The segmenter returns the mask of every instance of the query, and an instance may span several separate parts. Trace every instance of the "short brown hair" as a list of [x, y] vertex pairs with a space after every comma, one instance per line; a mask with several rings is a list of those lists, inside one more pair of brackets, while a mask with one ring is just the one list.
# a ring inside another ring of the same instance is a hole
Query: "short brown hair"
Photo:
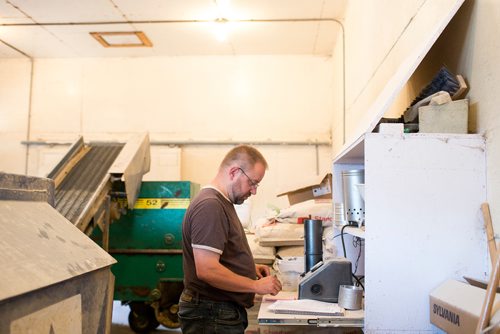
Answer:
[[232, 162], [238, 162], [242, 168], [246, 168], [253, 167], [257, 163], [262, 163], [266, 170], [269, 168], [267, 162], [261, 153], [255, 148], [251, 146], [247, 145], [238, 145], [229, 151], [224, 158], [221, 163], [220, 167], [230, 166]]

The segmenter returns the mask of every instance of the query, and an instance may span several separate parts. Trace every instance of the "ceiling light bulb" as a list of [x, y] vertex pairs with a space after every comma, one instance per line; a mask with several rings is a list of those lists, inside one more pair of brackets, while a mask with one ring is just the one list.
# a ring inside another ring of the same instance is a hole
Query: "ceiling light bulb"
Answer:
[[221, 18], [215, 20], [214, 27], [214, 31], [216, 39], [220, 42], [223, 42], [227, 40], [228, 33], [228, 29], [227, 20], [222, 18]]

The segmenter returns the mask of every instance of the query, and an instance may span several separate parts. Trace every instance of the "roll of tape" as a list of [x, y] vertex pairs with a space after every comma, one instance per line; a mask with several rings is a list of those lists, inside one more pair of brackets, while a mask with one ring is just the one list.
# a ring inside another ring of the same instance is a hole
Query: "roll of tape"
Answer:
[[363, 290], [362, 288], [350, 285], [340, 285], [339, 290], [338, 305], [346, 309], [355, 310], [362, 308], [362, 304]]

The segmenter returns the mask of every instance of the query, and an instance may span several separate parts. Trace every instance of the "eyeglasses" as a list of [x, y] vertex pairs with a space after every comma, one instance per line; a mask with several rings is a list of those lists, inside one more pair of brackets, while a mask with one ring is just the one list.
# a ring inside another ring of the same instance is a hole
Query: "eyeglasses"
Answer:
[[259, 182], [257, 182], [250, 178], [241, 167], [238, 167], [241, 171], [248, 179], [250, 183], [250, 186], [254, 188], [255, 190], [259, 186]]

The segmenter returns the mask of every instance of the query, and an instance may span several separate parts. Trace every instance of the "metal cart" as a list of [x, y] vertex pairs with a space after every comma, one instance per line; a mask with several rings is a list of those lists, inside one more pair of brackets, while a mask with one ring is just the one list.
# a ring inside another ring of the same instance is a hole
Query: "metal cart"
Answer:
[[[138, 198], [133, 209], [129, 209], [109, 226], [109, 247], [108, 252], [119, 262], [112, 267], [112, 271], [116, 277], [114, 299], [130, 306], [129, 323], [131, 328], [137, 332], [147, 332], [153, 330], [160, 324], [170, 328], [176, 328], [180, 326], [177, 315], [179, 298], [183, 288], [182, 253], [182, 220], [191, 199], [199, 191], [199, 186], [191, 182], [185, 181], [177, 182], [143, 182], [140, 191]], [[91, 236], [98, 244], [102, 239], [102, 231], [96, 228]], [[125, 207], [125, 199], [112, 199], [118, 202], [114, 207]]]

